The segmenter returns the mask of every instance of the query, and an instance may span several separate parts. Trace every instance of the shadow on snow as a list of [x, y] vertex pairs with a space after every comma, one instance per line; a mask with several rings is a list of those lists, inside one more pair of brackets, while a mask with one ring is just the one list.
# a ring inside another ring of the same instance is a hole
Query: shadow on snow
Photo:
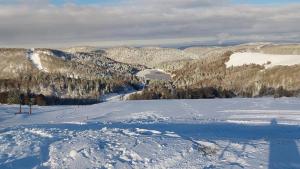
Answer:
[[77, 131], [92, 130], [98, 130], [104, 127], [111, 128], [117, 128], [133, 130], [136, 128], [140, 128], [152, 130], [156, 130], [161, 132], [172, 131], [179, 135], [183, 138], [188, 140], [195, 139], [222, 140], [237, 141], [265, 140], [270, 142], [269, 163], [269, 169], [286, 168], [300, 168], [300, 157], [297, 145], [295, 140], [300, 139], [300, 126], [286, 125], [277, 124], [276, 120], [272, 120], [270, 125], [249, 125], [226, 123], [213, 123], [191, 124], [163, 123], [152, 123], [148, 124], [130, 123], [113, 123], [109, 124], [97, 123], [92, 123], [80, 125], [76, 124], [48, 124], [38, 125], [22, 126], [25, 127], [35, 127], [47, 129], [51, 129], [55, 128], [60, 129], [65, 129]]

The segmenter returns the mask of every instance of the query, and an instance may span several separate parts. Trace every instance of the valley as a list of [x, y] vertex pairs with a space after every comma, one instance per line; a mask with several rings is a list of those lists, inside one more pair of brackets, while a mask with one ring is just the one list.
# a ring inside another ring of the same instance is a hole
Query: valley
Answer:
[[[300, 80], [299, 76], [300, 68], [300, 45], [291, 44], [252, 43], [226, 47], [194, 47], [183, 49], [151, 47], [136, 48], [132, 47], [118, 47], [103, 49], [92, 47], [77, 47], [61, 49], [47, 49], [43, 48], [33, 49], [15, 49], [3, 48], [0, 53], [0, 57], [3, 61], [0, 65], [0, 93], [5, 97], [16, 97], [17, 93], [25, 94], [29, 92], [44, 96], [54, 104], [64, 103], [64, 101], [53, 102], [53, 98], [64, 100], [74, 100], [87, 99], [99, 103], [101, 96], [114, 93], [126, 93], [126, 91], [137, 91], [144, 90], [131, 99], [162, 99], [183, 98], [188, 99], [199, 98], [232, 97], [251, 97], [272, 96], [277, 97], [288, 96], [299, 96], [300, 90]], [[10, 100], [18, 100], [14, 98]]]

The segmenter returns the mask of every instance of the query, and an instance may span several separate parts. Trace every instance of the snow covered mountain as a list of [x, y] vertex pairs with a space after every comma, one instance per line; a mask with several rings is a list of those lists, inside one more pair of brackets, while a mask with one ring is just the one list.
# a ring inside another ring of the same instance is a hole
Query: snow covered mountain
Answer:
[[296, 91], [298, 94], [300, 88], [299, 84], [300, 82], [298, 77], [300, 72], [300, 57], [299, 53], [300, 45], [286, 45], [258, 44], [247, 44], [237, 46], [221, 48], [216, 48], [206, 53], [204, 58], [199, 60], [195, 60], [187, 63], [178, 69], [171, 70], [176, 84], [183, 87], [186, 86], [194, 87], [201, 86], [210, 86], [221, 87], [233, 91], [238, 95], [251, 96], [255, 96], [264, 95], [271, 91], [280, 87], [290, 91]]
[[52, 49], [1, 49], [0, 56], [3, 62], [1, 62], [0, 68], [2, 71], [0, 74], [1, 79], [15, 77], [19, 75], [19, 73], [43, 72], [48, 73], [58, 73], [63, 74], [69, 77], [88, 78], [93, 79], [106, 76], [123, 75], [128, 75], [133, 74], [145, 68], [143, 66], [126, 64], [114, 61], [104, 56], [102, 52], [100, 51], [86, 53], [84, 52], [80, 52], [70, 53]]
[[1, 49], [0, 56], [1, 61], [0, 66], [0, 93], [4, 94], [3, 97], [9, 97], [4, 95], [17, 95], [16, 93], [27, 93], [28, 90], [36, 94], [42, 94], [46, 96], [52, 96], [60, 98], [91, 98], [95, 99], [100, 95], [106, 93], [119, 91], [124, 89], [132, 88], [140, 83], [135, 74], [141, 70], [145, 70], [145, 66], [127, 64], [115, 61], [104, 56], [102, 51], [88, 52], [90, 53], [80, 52], [70, 53], [59, 50], [49, 49]]
[[[159, 81], [166, 81], [168, 89], [175, 88], [184, 90], [188, 88], [195, 89], [210, 87], [229, 91], [239, 96], [245, 96], [250, 97], [254, 96], [273, 95], [276, 93], [289, 93], [285, 95], [299, 95], [300, 91], [300, 80], [299, 76], [300, 68], [300, 45], [296, 44], [288, 44], [282, 45], [267, 43], [252, 43], [226, 47], [194, 47], [183, 49], [162, 48], [154, 47], [132, 48], [134, 47], [124, 47], [101, 49], [94, 47], [77, 47], [62, 49], [0, 49], [0, 62], [0, 91], [5, 92], [10, 91], [13, 83], [6, 80], [18, 80], [18, 84], [22, 84], [29, 79], [37, 79], [23, 87], [24, 92], [29, 84], [34, 86], [35, 91], [50, 95], [54, 93], [58, 96], [73, 97], [85, 96], [87, 93], [80, 93], [82, 88], [87, 89], [93, 88], [93, 92], [88, 94], [94, 98], [95, 92], [101, 93], [97, 88], [99, 88], [106, 93], [120, 91], [124, 88], [128, 88], [136, 87], [146, 80]], [[51, 83], [55, 86], [43, 84], [41, 82]], [[83, 83], [82, 86], [76, 89], [78, 83]], [[82, 82], [81, 79], [85, 80], [90, 82]], [[14, 89], [19, 88], [15, 84]], [[38, 79], [43, 79], [37, 83]]]
[[106, 56], [115, 60], [122, 62], [140, 64], [155, 69], [162, 70], [171, 75], [173, 84], [180, 88], [195, 88], [210, 87], [221, 88], [232, 91], [237, 95], [248, 96], [271, 95], [276, 90], [280, 88], [300, 94], [300, 82], [298, 77], [300, 72], [300, 44], [287, 44], [257, 43], [250, 43], [240, 45], [225, 47], [192, 47], [181, 50], [177, 49], [161, 48], [116, 48], [106, 49]]

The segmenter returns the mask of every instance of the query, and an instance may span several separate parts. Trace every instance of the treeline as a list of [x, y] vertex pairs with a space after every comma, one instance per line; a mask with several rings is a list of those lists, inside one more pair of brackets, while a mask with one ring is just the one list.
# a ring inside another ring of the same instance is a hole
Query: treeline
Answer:
[[284, 86], [281, 86], [277, 88], [263, 86], [260, 90], [259, 93], [259, 95], [260, 97], [265, 96], [274, 96], [275, 98], [284, 97], [296, 97], [300, 95], [300, 90], [287, 90], [282, 87]]
[[110, 77], [98, 79], [83, 79], [66, 77], [66, 76], [58, 74], [50, 74], [40, 73], [38, 74], [26, 74], [21, 76], [17, 79], [0, 79], [0, 103], [13, 104], [18, 104], [20, 101], [20, 96], [23, 95], [26, 97], [29, 93], [37, 97], [36, 100], [43, 100], [43, 104], [39, 102], [34, 104], [43, 105], [66, 104], [90, 104], [98, 102], [100, 96], [104, 94], [111, 93], [118, 93], [128, 89], [129, 88], [140, 89], [141, 85], [138, 79], [132, 76], [122, 76]]
[[221, 98], [231, 98], [237, 96], [231, 91], [226, 90], [219, 88], [210, 87], [196, 88], [175, 88], [174, 86], [170, 85], [155, 85], [153, 86], [149, 86], [146, 88], [140, 93], [136, 93], [129, 96], [129, 100], [142, 100], [163, 99], [199, 99], [206, 98], [204, 99]]
[[249, 98], [256, 97], [271, 96], [275, 98], [282, 97], [296, 97], [300, 95], [300, 90], [294, 91], [290, 91], [285, 89], [281, 86], [277, 88], [263, 86], [260, 90], [258, 95], [254, 95], [253, 90], [246, 91], [242, 92], [236, 92], [232, 90], [228, 90], [221, 88], [212, 87], [190, 88], [177, 88], [169, 84], [159, 83], [155, 83], [148, 86], [141, 92], [133, 94], [129, 96], [129, 100], [141, 100], [164, 99], [203, 99], [222, 98], [245, 97]]
[[35, 105], [43, 106], [54, 105], [85, 105], [99, 103], [101, 99], [97, 98], [61, 98], [53, 96], [45, 96], [42, 94], [31, 94], [29, 95], [21, 94], [17, 91], [11, 91], [9, 92], [4, 92], [0, 93], [0, 103], [5, 104], [10, 104]]

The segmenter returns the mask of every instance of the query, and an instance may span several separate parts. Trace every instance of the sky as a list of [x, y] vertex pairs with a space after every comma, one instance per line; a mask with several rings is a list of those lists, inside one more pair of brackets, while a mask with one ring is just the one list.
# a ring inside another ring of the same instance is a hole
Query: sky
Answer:
[[84, 46], [88, 45], [93, 46], [141, 46], [178, 45], [199, 44], [203, 45], [210, 44], [215, 44], [220, 45], [228, 43], [263, 42], [300, 42], [300, 0], [0, 0], [0, 47], [53, 47]]
[[241, 3], [256, 4], [270, 4], [268, 5], [273, 4], [282, 4], [295, 3], [299, 3], [299, 0], [233, 0], [234, 3]]
[[[117, 4], [121, 2], [123, 0], [73, 0], [69, 1], [65, 0], [51, 0], [50, 2], [54, 4], [59, 5], [70, 2], [82, 5], [93, 4]], [[280, 4], [295, 3], [299, 2], [299, 0], [232, 0], [231, 2], [238, 4]]]

